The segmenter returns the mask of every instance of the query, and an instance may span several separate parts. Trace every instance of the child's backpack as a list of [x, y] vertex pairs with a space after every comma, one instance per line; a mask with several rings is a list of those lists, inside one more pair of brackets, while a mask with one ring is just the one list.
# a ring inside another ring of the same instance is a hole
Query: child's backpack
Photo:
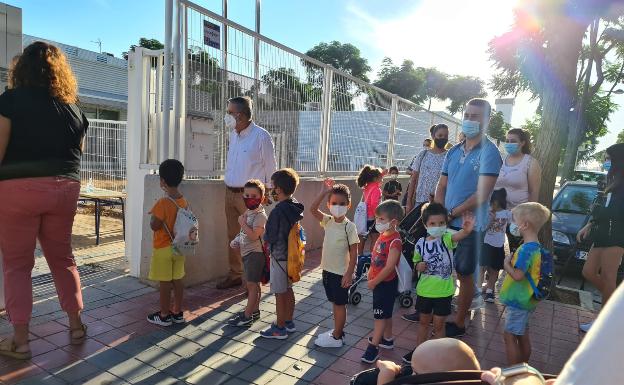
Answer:
[[367, 207], [366, 203], [362, 200], [357, 204], [354, 214], [354, 222], [356, 226], [357, 231], [359, 235], [363, 235], [367, 233], [369, 229], [367, 227]]
[[171, 197], [167, 197], [177, 206], [177, 212], [175, 222], [172, 233], [167, 227], [165, 223], [164, 226], [172, 241], [172, 247], [176, 253], [185, 256], [194, 256], [196, 247], [198, 244], [198, 221], [188, 206], [185, 208], [180, 207]]
[[395, 271], [396, 271], [399, 283], [398, 284], [398, 293], [404, 293], [412, 290], [413, 286], [412, 278], [413, 274], [413, 270], [405, 257], [402, 253], [399, 257], [399, 262], [397, 266], [395, 266]]
[[306, 239], [304, 229], [298, 221], [291, 228], [288, 237], [288, 247], [287, 274], [292, 283], [297, 282], [301, 279], [301, 273], [303, 269], [305, 258], [305, 249]]
[[549, 250], [542, 247], [541, 250], [541, 259], [539, 281], [535, 283], [529, 272], [528, 271], [525, 275], [533, 290], [533, 298], [539, 301], [549, 298], [554, 280], [553, 275], [553, 270], [554, 262], [552, 253]]

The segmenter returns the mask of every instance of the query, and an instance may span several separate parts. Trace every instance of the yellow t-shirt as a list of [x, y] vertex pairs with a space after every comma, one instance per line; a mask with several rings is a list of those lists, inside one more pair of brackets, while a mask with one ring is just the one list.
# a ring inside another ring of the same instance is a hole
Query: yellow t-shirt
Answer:
[[356, 225], [345, 217], [341, 223], [336, 223], [334, 217], [325, 214], [320, 224], [325, 230], [322, 253], [321, 268], [326, 271], [343, 276], [347, 269], [350, 257], [349, 249], [350, 245], [359, 243]]
[[[169, 232], [173, 233], [173, 227], [174, 227], [177, 214], [177, 207], [169, 198], [165, 197], [158, 200], [150, 211], [150, 214], [164, 222]], [[155, 249], [171, 246], [171, 238], [165, 229], [162, 228], [154, 232], [153, 243], [154, 250]], [[179, 207], [186, 208], [188, 204], [185, 198], [182, 197], [174, 200]]]

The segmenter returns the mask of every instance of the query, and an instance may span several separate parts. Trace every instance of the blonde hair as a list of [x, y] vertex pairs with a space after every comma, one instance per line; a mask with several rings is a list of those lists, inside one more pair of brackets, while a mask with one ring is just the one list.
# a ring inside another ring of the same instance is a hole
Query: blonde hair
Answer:
[[63, 103], [72, 104], [77, 102], [77, 92], [78, 88], [76, 79], [68, 62], [62, 51], [55, 46], [41, 41], [37, 41], [26, 47], [23, 52], [14, 62], [10, 70], [9, 83], [9, 88], [28, 87], [40, 87], [48, 90], [49, 95], [57, 99]]
[[543, 225], [550, 219], [551, 214], [550, 210], [543, 205], [539, 203], [535, 202], [527, 202], [519, 205], [512, 209], [512, 213], [516, 221], [524, 221], [528, 222], [533, 226], [535, 230], [540, 230]]

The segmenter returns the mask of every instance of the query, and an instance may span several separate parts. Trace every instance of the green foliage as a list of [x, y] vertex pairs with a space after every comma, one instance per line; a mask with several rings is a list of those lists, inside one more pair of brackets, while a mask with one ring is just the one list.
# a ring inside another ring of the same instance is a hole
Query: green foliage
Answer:
[[620, 143], [624, 143], [624, 130], [623, 130], [618, 134], [616, 142], [618, 144]]
[[281, 67], [275, 70], [270, 70], [260, 78], [262, 82], [266, 87], [266, 95], [270, 98], [271, 108], [275, 110], [291, 111], [292, 110], [300, 110], [302, 104], [314, 101], [319, 102], [321, 99], [321, 89], [307, 82], [303, 83], [296, 73], [292, 68]]
[[466, 103], [471, 99], [477, 97], [484, 97], [488, 95], [484, 88], [484, 82], [480, 78], [469, 76], [461, 76], [457, 75], [450, 78], [443, 89], [438, 96], [438, 98], [443, 100], [448, 99], [451, 101], [447, 109], [453, 115], [463, 110]]
[[387, 91], [419, 104], [423, 102], [425, 98], [421, 93], [425, 86], [425, 76], [423, 71], [414, 67], [414, 63], [410, 60], [404, 60], [401, 66], [394, 65], [391, 59], [387, 57], [383, 59], [381, 68], [378, 73], [378, 80], [373, 84]]
[[536, 140], [541, 124], [541, 115], [537, 114], [535, 114], [532, 118], [526, 119], [525, 123], [519, 128], [521, 128], [528, 131], [531, 137], [531, 139], [533, 146], [536, 142]]
[[506, 132], [512, 127], [504, 121], [504, 117], [502, 112], [498, 111], [492, 116], [487, 130], [490, 137], [497, 140], [502, 141], [506, 140]]
[[[139, 40], [138, 48], [139, 47], [141, 47], [153, 50], [156, 50], [163, 49], [165, 45], [156, 39], [149, 39], [142, 37]], [[124, 52], [122, 53], [122, 57], [126, 60], [128, 60], [128, 52], [130, 51], [134, 52], [134, 50], [138, 46], [134, 44], [130, 46], [129, 51]]]
[[307, 55], [335, 68], [348, 73], [353, 76], [368, 82], [367, 73], [372, 70], [368, 63], [367, 59], [362, 57], [359, 49], [353, 45], [348, 43], [343, 44], [337, 41], [333, 41], [329, 43], [321, 42], [306, 52]]

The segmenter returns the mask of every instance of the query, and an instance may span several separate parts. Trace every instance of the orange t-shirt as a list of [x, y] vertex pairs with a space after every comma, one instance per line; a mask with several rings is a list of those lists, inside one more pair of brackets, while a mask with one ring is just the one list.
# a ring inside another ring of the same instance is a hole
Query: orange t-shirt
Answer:
[[[177, 207], [169, 198], [165, 197], [158, 200], [150, 211], [150, 214], [164, 222], [170, 232], [173, 233], [173, 227], [174, 227], [177, 214]], [[154, 249], [157, 249], [167, 247], [171, 245], [171, 238], [165, 229], [162, 228], [154, 232], [153, 243]], [[185, 198], [182, 197], [175, 200], [176, 204], [183, 208], [187, 208], [188, 204]]]

